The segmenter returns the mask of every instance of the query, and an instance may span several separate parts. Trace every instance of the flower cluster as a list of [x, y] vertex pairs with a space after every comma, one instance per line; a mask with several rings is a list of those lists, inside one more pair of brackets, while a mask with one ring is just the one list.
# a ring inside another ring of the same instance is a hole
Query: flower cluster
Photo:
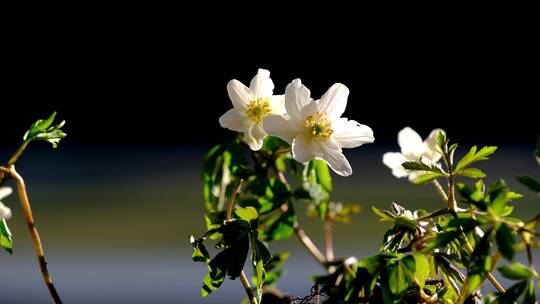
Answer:
[[244, 139], [253, 151], [259, 150], [262, 146], [264, 138], [268, 135], [275, 136], [285, 141], [291, 145], [294, 159], [302, 163], [306, 163], [313, 159], [324, 160], [338, 175], [347, 176], [352, 175], [352, 168], [342, 152], [342, 148], [354, 148], [374, 141], [372, 129], [353, 120], [341, 117], [346, 108], [349, 91], [345, 85], [336, 82], [318, 101], [313, 99], [308, 88], [301, 83], [300, 79], [296, 79], [286, 86], [285, 95], [273, 95], [274, 85], [267, 70], [259, 69], [257, 75], [252, 79], [249, 88], [237, 80], [231, 80], [226, 87], [234, 108], [228, 111], [220, 117], [219, 121], [222, 127], [235, 131], [244, 133]]

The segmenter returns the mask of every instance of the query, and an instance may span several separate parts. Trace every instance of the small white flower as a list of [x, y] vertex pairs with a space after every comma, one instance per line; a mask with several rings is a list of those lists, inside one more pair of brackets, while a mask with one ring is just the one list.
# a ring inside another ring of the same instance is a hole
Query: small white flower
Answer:
[[267, 116], [264, 121], [264, 126], [268, 134], [276, 136], [291, 144], [293, 156], [297, 161], [305, 163], [313, 159], [323, 159], [338, 175], [347, 176], [352, 174], [352, 168], [342, 152], [342, 148], [353, 148], [374, 141], [372, 129], [353, 120], [349, 120], [341, 117], [346, 107], [349, 91], [347, 87], [338, 83], [333, 85], [320, 99], [315, 101], [311, 98], [309, 89], [301, 84], [300, 80], [296, 79], [287, 86], [285, 93], [285, 106], [287, 114]]
[[225, 128], [235, 131], [244, 133], [246, 142], [252, 150], [259, 150], [262, 146], [266, 133], [263, 127], [263, 119], [267, 116], [273, 114], [280, 114], [284, 113], [285, 109], [283, 102], [283, 95], [273, 95], [274, 84], [270, 78], [269, 70], [259, 69], [256, 75], [251, 81], [249, 88], [237, 80], [233, 79], [227, 84], [227, 91], [233, 105], [233, 108], [228, 111], [219, 118], [220, 125]]
[[[10, 219], [12, 215], [11, 209], [10, 208], [6, 206], [0, 201], [0, 220], [5, 219]], [[0, 200], [1, 200], [8, 196], [12, 193], [12, 189], [8, 187], [0, 187]]]
[[436, 134], [440, 131], [445, 132], [440, 129], [434, 129], [425, 141], [423, 141], [419, 134], [410, 127], [406, 127], [398, 133], [398, 143], [401, 149], [401, 153], [397, 152], [388, 152], [383, 155], [383, 163], [391, 169], [394, 176], [399, 178], [408, 176], [410, 181], [414, 181], [416, 178], [425, 173], [422, 171], [409, 171], [402, 167], [402, 163], [409, 161], [420, 161], [428, 165], [432, 165], [440, 160], [441, 156], [435, 149], [436, 145]]

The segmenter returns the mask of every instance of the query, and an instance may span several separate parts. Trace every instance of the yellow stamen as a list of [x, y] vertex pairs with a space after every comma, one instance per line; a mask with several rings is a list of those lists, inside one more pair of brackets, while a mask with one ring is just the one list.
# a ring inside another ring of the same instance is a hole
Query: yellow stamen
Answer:
[[246, 113], [247, 117], [251, 119], [253, 122], [257, 123], [261, 123], [265, 116], [271, 114], [271, 111], [269, 103], [270, 103], [270, 98], [265, 98], [259, 97], [255, 100], [253, 100], [249, 102], [247, 106]]
[[328, 140], [333, 133], [331, 121], [327, 117], [326, 112], [317, 112], [308, 116], [305, 121], [305, 126], [308, 130], [312, 137], [317, 138], [324, 141]]

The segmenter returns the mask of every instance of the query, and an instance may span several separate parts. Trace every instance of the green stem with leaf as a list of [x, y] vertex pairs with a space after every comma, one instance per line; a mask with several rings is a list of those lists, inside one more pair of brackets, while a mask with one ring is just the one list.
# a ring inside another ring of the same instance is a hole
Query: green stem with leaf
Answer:
[[[448, 196], [444, 191], [442, 187], [435, 178], [432, 183], [443, 200], [447, 204], [449, 213], [451, 213], [457, 219], [457, 214], [456, 212], [460, 209], [457, 207], [457, 203], [455, 199], [455, 191], [454, 176], [452, 175], [448, 179], [449, 186], [448, 191]], [[469, 293], [468, 288], [469, 277], [467, 276], [460, 293], [460, 297], [458, 303], [463, 303], [466, 299]], [[498, 281], [491, 272], [488, 272], [487, 277], [496, 289], [500, 292], [505, 292], [504, 288]], [[471, 254], [473, 253], [474, 249], [467, 238], [464, 232], [462, 236], [466, 247], [465, 248], [468, 253]]]
[[43, 279], [55, 304], [62, 303], [61, 299], [54, 284], [48, 269], [42, 242], [33, 215], [31, 205], [29, 200], [25, 183], [23, 177], [19, 174], [15, 168], [15, 164], [24, 152], [30, 142], [35, 141], [45, 141], [51, 143], [54, 149], [61, 140], [67, 135], [61, 130], [65, 122], [63, 121], [56, 125], [52, 125], [56, 116], [56, 112], [46, 119], [37, 120], [28, 130], [23, 137], [23, 141], [14, 154], [10, 158], [6, 167], [0, 167], [0, 184], [11, 178], [15, 182], [28, 229], [31, 235], [36, 255]]
[[[243, 270], [242, 270], [240, 274], [240, 279], [246, 293], [251, 304], [258, 304], [257, 298], [254, 294], [250, 283], [248, 279]], [[236, 198], [240, 192], [243, 181], [242, 178], [238, 183], [229, 201], [227, 206], [226, 217], [226, 221], [231, 221]]]

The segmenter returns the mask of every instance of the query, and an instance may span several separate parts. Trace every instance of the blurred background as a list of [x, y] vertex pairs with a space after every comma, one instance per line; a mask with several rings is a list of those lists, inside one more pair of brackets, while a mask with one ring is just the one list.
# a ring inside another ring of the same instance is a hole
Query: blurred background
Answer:
[[[45, 143], [33, 143], [16, 165], [25, 178], [53, 278], [66, 303], [237, 303], [243, 294], [239, 282], [226, 281], [221, 289], [206, 299], [200, 299], [200, 285], [207, 268], [192, 262], [188, 235], [204, 233], [202, 187], [200, 179], [202, 158], [210, 147], [235, 134], [219, 127], [218, 117], [231, 107], [225, 84], [233, 77], [247, 84], [259, 68], [269, 69], [279, 95], [292, 79], [300, 77], [316, 99], [337, 81], [346, 84], [351, 91], [345, 116], [370, 126], [374, 130], [376, 142], [345, 152], [355, 172], [348, 178], [334, 176], [333, 200], [362, 204], [365, 210], [348, 225], [336, 225], [336, 255], [364, 257], [377, 251], [386, 227], [370, 211], [370, 205], [385, 209], [394, 201], [411, 208], [439, 209], [440, 205], [436, 192], [428, 186], [418, 186], [394, 178], [381, 161], [383, 152], [398, 151], [397, 131], [410, 125], [424, 137], [435, 127], [445, 128], [451, 139], [460, 143], [462, 154], [473, 144], [501, 146], [491, 161], [479, 165], [488, 175], [488, 182], [503, 177], [511, 187], [527, 196], [516, 203], [516, 215], [527, 217], [538, 211], [539, 199], [514, 182], [515, 175], [540, 175], [531, 151], [540, 132], [537, 113], [532, 104], [538, 102], [538, 86], [531, 73], [538, 70], [538, 49], [523, 23], [486, 28], [484, 24], [454, 23], [433, 27], [416, 20], [405, 24], [361, 21], [359, 27], [339, 23], [335, 29], [323, 25], [308, 32], [309, 26], [299, 21], [294, 31], [257, 31], [228, 18], [216, 28], [192, 30], [193, 24], [179, 19], [130, 17], [121, 20], [75, 16], [65, 19], [51, 19], [41, 24], [9, 23], [3, 37], [1, 120], [0, 159], [7, 160], [32, 122], [57, 110], [59, 119], [65, 119], [68, 136], [55, 151]], [[0, 252], [0, 294], [2, 303], [48, 303], [48, 293], [41, 281], [32, 246], [16, 196], [3, 200], [14, 212], [10, 222], [15, 242], [14, 255]], [[310, 293], [310, 277], [323, 271], [294, 239], [271, 245], [271, 251], [290, 250], [292, 254], [280, 285], [284, 291], [300, 296]], [[299, 220], [318, 245], [322, 245], [322, 229], [317, 221], [303, 216]]]

